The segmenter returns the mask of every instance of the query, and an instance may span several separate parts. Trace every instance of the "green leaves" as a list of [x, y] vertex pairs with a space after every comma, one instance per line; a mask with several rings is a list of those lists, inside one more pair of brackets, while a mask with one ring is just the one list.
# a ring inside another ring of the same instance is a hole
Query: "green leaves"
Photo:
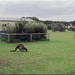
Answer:
[[[18, 21], [16, 22], [14, 27], [9, 25], [6, 27], [6, 32], [9, 33], [47, 33], [47, 27], [44, 23], [40, 22], [34, 22], [36, 21], [32, 22], [28, 22], [28, 23], [24, 21], [19, 21], [21, 22]], [[20, 35], [17, 35], [13, 36], [14, 40], [15, 38], [21, 40], [25, 40], [23, 41], [28, 40], [29, 41], [30, 40], [30, 36], [28, 35], [24, 35], [18, 36]], [[45, 38], [45, 34], [42, 34], [38, 35], [33, 35], [32, 39], [37, 40], [42, 39], [40, 38]]]
[[58, 23], [54, 23], [52, 27], [52, 31], [56, 32], [54, 31], [61, 31], [59, 32], [65, 31], [65, 27], [64, 24], [60, 23], [62, 24]]
[[47, 27], [44, 23], [40, 22], [34, 22], [36, 21], [32, 22], [28, 22], [25, 26], [25, 30], [27, 31], [24, 32], [29, 33], [46, 33], [47, 31]]

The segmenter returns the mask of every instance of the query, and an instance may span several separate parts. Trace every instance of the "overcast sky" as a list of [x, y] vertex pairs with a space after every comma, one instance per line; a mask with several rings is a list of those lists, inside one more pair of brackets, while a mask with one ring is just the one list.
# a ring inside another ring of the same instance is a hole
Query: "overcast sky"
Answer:
[[0, 17], [16, 18], [20, 18], [24, 16], [25, 17], [36, 17], [40, 19], [40, 20], [44, 20], [59, 21], [74, 21], [75, 19], [75, 0], [0, 0]]

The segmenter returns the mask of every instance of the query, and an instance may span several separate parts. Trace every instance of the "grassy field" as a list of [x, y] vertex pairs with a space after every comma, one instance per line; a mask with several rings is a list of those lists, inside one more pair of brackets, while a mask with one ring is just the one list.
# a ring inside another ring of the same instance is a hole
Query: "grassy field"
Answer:
[[70, 31], [64, 32], [56, 32], [48, 31], [50, 34], [50, 41], [44, 41], [28, 42], [19, 42], [22, 43], [27, 49], [28, 47], [28, 52], [21, 52], [18, 50], [15, 52], [11, 52], [9, 51], [14, 50], [16, 45], [20, 43], [2, 43], [0, 40], [0, 74], [75, 74], [75, 39], [73, 37], [73, 32], [68, 32]]

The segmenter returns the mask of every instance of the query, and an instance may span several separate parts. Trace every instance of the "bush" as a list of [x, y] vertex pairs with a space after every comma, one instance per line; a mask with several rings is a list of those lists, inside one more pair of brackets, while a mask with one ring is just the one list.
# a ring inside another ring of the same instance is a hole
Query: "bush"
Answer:
[[[14, 37], [10, 37], [10, 43], [18, 42], [22, 41], [21, 40], [13, 38]], [[3, 38], [2, 37], [2, 41], [7, 42], [8, 42], [8, 41], [7, 37]]]
[[[29, 22], [25, 25], [25, 29], [24, 33], [47, 33], [47, 27], [44, 23], [38, 22]], [[46, 38], [44, 34], [43, 35], [39, 34], [41, 35], [33, 35], [33, 40], [38, 40], [42, 38]]]
[[2, 25], [2, 28], [5, 33], [15, 33], [16, 31], [15, 26], [13, 26], [8, 23], [7, 26]]
[[58, 23], [54, 23], [52, 27], [52, 30], [53, 32], [58, 31], [62, 32], [65, 31], [65, 27], [64, 24]]
[[15, 31], [16, 29], [15, 33], [23, 33], [23, 30], [24, 32], [26, 22], [22, 21], [23, 22], [19, 21], [21, 22], [17, 21], [15, 24]]
[[28, 33], [46, 33], [47, 31], [47, 27], [44, 23], [40, 22], [28, 22], [25, 26], [25, 31], [23, 32]]
[[[15, 27], [12, 27], [8, 25], [5, 29], [5, 32], [10, 33], [47, 33], [47, 27], [44, 23], [38, 22], [28, 22], [26, 25], [26, 22], [16, 22], [15, 25]], [[30, 35], [25, 35], [21, 36], [19, 35], [15, 35], [17, 36], [12, 36], [12, 38], [22, 40], [23, 41], [28, 40], [26, 41], [30, 41]], [[44, 38], [46, 38], [44, 34], [39, 34], [41, 35], [33, 35], [32, 39], [34, 40], [38, 40], [42, 38], [46, 39]], [[12, 40], [13, 40], [14, 39], [12, 39]]]
[[71, 26], [68, 30], [70, 30], [74, 32], [75, 32], [75, 27]]

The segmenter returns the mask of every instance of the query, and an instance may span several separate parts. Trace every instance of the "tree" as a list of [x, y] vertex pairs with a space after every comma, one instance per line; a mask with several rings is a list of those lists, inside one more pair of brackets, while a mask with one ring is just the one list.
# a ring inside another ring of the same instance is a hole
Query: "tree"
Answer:
[[39, 19], [35, 17], [26, 17], [29, 18], [37, 22], [39, 22]]
[[54, 31], [60, 31], [61, 32], [65, 31], [65, 27], [64, 24], [60, 23], [54, 23], [52, 26], [52, 31], [56, 32]]

